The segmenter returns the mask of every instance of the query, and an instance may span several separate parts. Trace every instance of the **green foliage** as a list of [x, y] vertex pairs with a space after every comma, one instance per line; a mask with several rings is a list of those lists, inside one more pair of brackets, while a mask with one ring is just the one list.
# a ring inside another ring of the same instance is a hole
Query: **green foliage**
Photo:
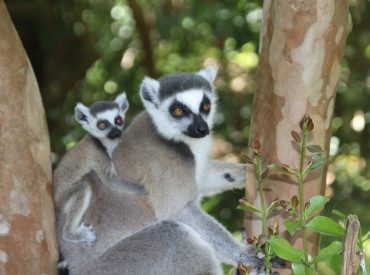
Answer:
[[309, 200], [309, 204], [308, 208], [305, 209], [305, 214], [304, 212], [305, 218], [305, 219], [309, 218], [313, 215], [323, 210], [325, 206], [329, 201], [329, 199], [325, 197], [320, 195], [318, 195], [311, 197]]
[[[261, 205], [261, 209], [254, 206], [245, 199], [240, 200], [241, 206], [238, 208], [253, 214], [257, 213], [261, 214], [263, 229], [263, 234], [257, 238], [255, 236], [250, 243], [254, 243], [259, 250], [264, 245], [265, 264], [266, 274], [270, 274], [270, 269], [271, 265], [270, 260], [273, 253], [282, 259], [291, 262], [293, 274], [300, 275], [306, 275], [315, 274], [316, 264], [323, 261], [330, 261], [337, 264], [336, 256], [341, 254], [343, 245], [341, 241], [335, 241], [323, 248], [319, 250], [317, 255], [311, 256], [308, 251], [308, 238], [307, 229], [317, 233], [323, 236], [330, 236], [343, 240], [345, 233], [345, 228], [344, 223], [348, 216], [334, 209], [333, 213], [340, 218], [338, 222], [326, 216], [314, 216], [321, 212], [329, 201], [329, 199], [320, 195], [313, 196], [306, 202], [304, 202], [303, 183], [306, 176], [313, 171], [323, 167], [326, 162], [326, 155], [319, 145], [307, 144], [315, 125], [309, 115], [305, 115], [300, 122], [301, 134], [294, 131], [291, 132], [292, 137], [299, 147], [299, 167], [295, 169], [287, 165], [281, 164], [271, 164], [267, 166], [261, 164], [267, 162], [266, 158], [262, 158], [260, 154], [261, 146], [257, 140], [252, 147], [253, 151], [253, 158], [247, 157], [247, 162], [253, 164], [257, 181]], [[264, 182], [263, 175], [267, 169], [291, 176], [296, 179], [298, 187], [298, 196], [294, 195], [290, 201], [280, 200], [274, 201], [266, 210], [264, 202], [264, 194], [262, 190], [262, 186]], [[298, 231], [302, 232], [303, 244], [303, 251], [294, 247], [285, 239], [278, 237], [278, 230], [266, 230], [268, 214], [280, 207], [285, 210], [292, 218], [284, 221], [285, 228], [292, 236]], [[370, 236], [370, 231], [363, 236], [360, 229], [357, 251], [362, 255], [364, 250], [364, 243]], [[366, 260], [361, 258], [361, 266], [365, 271], [366, 267]], [[261, 244], [260, 240], [262, 236], [265, 241]], [[306, 164], [306, 158], [310, 161]], [[311, 155], [307, 156], [307, 152]]]
[[249, 213], [262, 213], [262, 211], [258, 208], [256, 207], [252, 204], [245, 200], [242, 200], [240, 205], [236, 208], [242, 210]]
[[294, 263], [298, 263], [302, 261], [303, 259], [303, 251], [295, 248], [286, 240], [282, 238], [278, 237], [274, 237], [269, 240], [269, 241], [276, 255], [283, 259], [287, 260]]
[[337, 241], [333, 241], [331, 244], [324, 248], [320, 249], [320, 250], [316, 258], [316, 262], [319, 262], [330, 259], [333, 255], [337, 255], [341, 253], [342, 252], [342, 248], [343, 246], [341, 242]]
[[340, 238], [344, 237], [345, 230], [336, 222], [330, 218], [323, 216], [318, 216], [313, 219], [307, 224], [304, 226], [320, 234], [332, 236]]
[[285, 227], [290, 234], [293, 235], [294, 235], [298, 228], [301, 224], [302, 223], [298, 220], [286, 220], [284, 223]]
[[305, 265], [301, 263], [293, 263], [292, 265], [293, 275], [313, 275], [314, 273], [313, 269], [309, 269], [307, 273], [309, 274], [304, 273], [306, 272], [305, 269]]

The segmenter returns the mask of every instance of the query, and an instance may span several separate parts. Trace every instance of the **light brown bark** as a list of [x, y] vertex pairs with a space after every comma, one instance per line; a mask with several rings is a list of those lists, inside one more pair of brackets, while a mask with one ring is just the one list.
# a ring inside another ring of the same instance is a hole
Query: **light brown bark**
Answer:
[[31, 66], [7, 11], [4, 2], [0, 0], [0, 156], [0, 274], [4, 275], [23, 274], [56, 274], [57, 250], [55, 235], [53, 203], [51, 197], [51, 169], [49, 140], [44, 111], [37, 83]]
[[[350, 25], [348, 6], [348, 0], [291, 0], [281, 1], [265, 0], [263, 10], [263, 22], [260, 37], [260, 61], [252, 117], [250, 141], [259, 140], [264, 154], [270, 154], [269, 159], [275, 163], [282, 163], [297, 168], [299, 164], [299, 154], [297, 148], [293, 146], [291, 131], [295, 130], [299, 133], [299, 122], [305, 114], [309, 114], [315, 125], [310, 143], [319, 145], [328, 153], [331, 135], [330, 131], [335, 99], [335, 91], [340, 72], [340, 62]], [[276, 199], [290, 199], [294, 195], [298, 194], [298, 186], [290, 179], [277, 174], [268, 176], [265, 194], [269, 204]], [[304, 190], [305, 200], [316, 194], [323, 194], [325, 190], [326, 167], [309, 176], [304, 183]], [[258, 205], [258, 198], [253, 173], [250, 168], [247, 177], [247, 196], [250, 201]], [[247, 227], [250, 235], [259, 235], [261, 231], [261, 222], [257, 220], [247, 220]], [[311, 250], [315, 243], [315, 237], [311, 236]], [[302, 241], [296, 237], [292, 242], [296, 244]], [[283, 229], [283, 218], [279, 218], [281, 229]]]

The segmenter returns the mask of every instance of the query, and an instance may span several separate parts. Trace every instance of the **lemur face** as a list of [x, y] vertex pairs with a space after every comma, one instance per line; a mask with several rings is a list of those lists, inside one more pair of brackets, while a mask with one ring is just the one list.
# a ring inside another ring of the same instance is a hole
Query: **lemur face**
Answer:
[[213, 120], [216, 107], [216, 102], [217, 98], [213, 88], [213, 82], [217, 73], [217, 68], [208, 68], [195, 73], [180, 73], [167, 76], [162, 78], [157, 81], [149, 78], [145, 78], [141, 86], [140, 94], [145, 107], [151, 116], [156, 127], [160, 134], [166, 138], [181, 141], [187, 138], [199, 139], [208, 135], [213, 126]]
[[164, 111], [167, 111], [167, 120], [183, 134], [193, 138], [201, 138], [209, 134], [212, 124], [212, 120], [210, 117], [211, 108], [213, 108], [209, 94], [202, 90], [196, 89], [191, 89], [182, 92], [165, 100], [161, 106]]
[[105, 139], [114, 140], [120, 137], [124, 124], [125, 113], [127, 112], [128, 108], [128, 102], [124, 93], [116, 97], [115, 101], [101, 101], [93, 104], [89, 108], [80, 103], [77, 104], [75, 108], [75, 118], [89, 134], [99, 139]]

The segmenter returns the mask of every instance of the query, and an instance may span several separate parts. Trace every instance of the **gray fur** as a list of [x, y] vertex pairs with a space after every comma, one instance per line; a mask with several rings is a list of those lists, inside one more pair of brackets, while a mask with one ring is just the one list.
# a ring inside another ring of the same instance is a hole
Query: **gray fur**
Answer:
[[[83, 176], [93, 171], [96, 173], [103, 182], [113, 182], [118, 181], [112, 170], [112, 163], [107, 153], [98, 146], [94, 138], [87, 134], [81, 141], [66, 154], [58, 165], [53, 175], [54, 194], [55, 204], [57, 212], [57, 218], [63, 215], [67, 216], [63, 223], [58, 219], [58, 223], [64, 224], [64, 232], [62, 238], [70, 242], [89, 241], [93, 240], [78, 230], [70, 224], [81, 224], [83, 214], [87, 209], [89, 202], [84, 207], [84, 201], [90, 197], [89, 192], [91, 188], [88, 180], [83, 180]], [[81, 211], [83, 212], [81, 216]]]
[[[121, 115], [123, 120], [123, 115], [127, 111], [128, 105], [125, 94], [120, 94], [115, 101], [108, 101], [98, 102], [94, 104], [89, 108], [80, 103], [76, 105], [75, 112], [76, 118], [84, 127], [89, 133], [74, 147], [68, 152], [65, 155], [54, 172], [53, 178], [55, 203], [57, 212], [57, 217], [65, 216], [63, 224], [59, 222], [63, 228], [61, 238], [69, 242], [93, 242], [95, 239], [95, 232], [93, 226], [88, 226], [82, 222], [85, 213], [89, 206], [92, 194], [91, 187], [88, 181], [83, 180], [83, 176], [94, 171], [103, 183], [118, 184], [119, 180], [115, 173], [115, 169], [110, 157], [111, 151], [118, 145], [118, 140], [111, 141], [104, 136], [100, 137], [95, 136], [95, 132], [100, 132], [93, 121], [92, 116], [97, 116], [101, 112], [113, 109], [117, 109], [116, 113]], [[121, 131], [123, 125], [119, 128], [115, 127], [116, 131]], [[132, 189], [128, 186], [127, 189]]]
[[244, 187], [246, 179], [246, 164], [229, 163], [222, 161], [211, 160], [209, 168], [207, 177], [199, 184], [199, 189], [202, 196], [210, 196], [232, 189], [240, 189]]
[[[160, 275], [165, 274], [204, 274], [221, 275], [222, 271], [216, 259], [215, 254], [211, 246], [205, 242], [198, 241], [197, 233], [192, 231], [185, 225], [173, 220], [166, 220], [150, 226], [130, 237], [125, 239], [109, 250], [98, 260], [96, 265], [86, 272], [80, 274], [125, 274], [129, 275], [140, 274], [156, 274]], [[140, 264], [132, 264], [138, 262]]]
[[[92, 185], [92, 201], [84, 218], [85, 222], [93, 225], [97, 235], [96, 242], [89, 245], [85, 243], [72, 243], [61, 240], [62, 252], [69, 264], [71, 275], [120, 274], [221, 274], [221, 260], [236, 265], [239, 260], [248, 265], [256, 265], [255, 252], [248, 246], [238, 243], [218, 222], [202, 211], [199, 205], [199, 198], [203, 196], [203, 192], [214, 193], [236, 187], [241, 187], [245, 177], [245, 166], [228, 164], [223, 166], [221, 162], [212, 162], [208, 160], [209, 136], [196, 139], [186, 138], [182, 140], [174, 139], [163, 135], [158, 124], [151, 114], [145, 111], [136, 116], [129, 127], [123, 132], [121, 141], [113, 155], [113, 161], [122, 183], [127, 182], [143, 186], [147, 193], [143, 194], [128, 194], [123, 188], [123, 184], [110, 186], [91, 173], [89, 181]], [[154, 88], [150, 95], [156, 95], [156, 80], [145, 79], [149, 87], [141, 87], [141, 98], [148, 101], [143, 94], [143, 88]], [[239, 182], [231, 184], [223, 175], [228, 173]], [[211, 183], [214, 179], [216, 187], [213, 191]], [[197, 147], [205, 151], [200, 156]], [[214, 176], [207, 175], [208, 170]], [[210, 79], [215, 76], [210, 74]]]

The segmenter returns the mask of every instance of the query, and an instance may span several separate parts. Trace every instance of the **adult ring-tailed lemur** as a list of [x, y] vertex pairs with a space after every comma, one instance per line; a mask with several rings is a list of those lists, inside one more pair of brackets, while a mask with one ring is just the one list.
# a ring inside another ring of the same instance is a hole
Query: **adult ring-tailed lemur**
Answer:
[[201, 209], [199, 203], [200, 197], [233, 188], [241, 188], [245, 180], [245, 165], [216, 162], [209, 159], [209, 153], [212, 143], [211, 134], [217, 99], [213, 84], [217, 72], [216, 68], [208, 68], [195, 73], [180, 73], [167, 76], [157, 80], [146, 77], [143, 81], [140, 90], [140, 94], [145, 110], [134, 118], [130, 126], [122, 133], [121, 142], [113, 153], [113, 163], [123, 184], [136, 184], [146, 191], [131, 194], [119, 188], [114, 189], [104, 184], [95, 173], [90, 173], [88, 181], [92, 183], [92, 198], [83, 220], [94, 226], [97, 235], [96, 242], [89, 244], [85, 242], [72, 243], [61, 240], [61, 249], [68, 262], [71, 274], [222, 274], [221, 261], [235, 265], [240, 261], [246, 266], [255, 266], [261, 263], [252, 247], [238, 242], [227, 232], [225, 228]]

